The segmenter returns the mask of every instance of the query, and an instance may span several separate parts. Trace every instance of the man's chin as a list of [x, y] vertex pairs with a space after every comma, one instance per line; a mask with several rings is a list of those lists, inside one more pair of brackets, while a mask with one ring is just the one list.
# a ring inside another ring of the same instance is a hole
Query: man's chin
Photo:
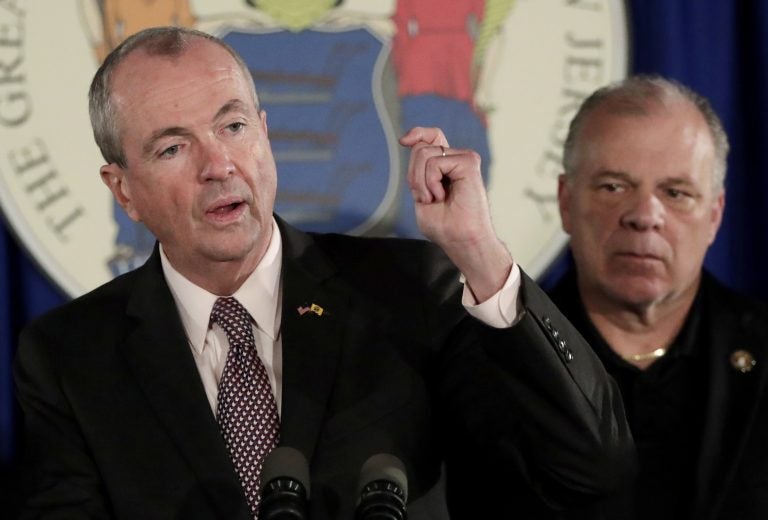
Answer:
[[210, 261], [222, 263], [230, 263], [245, 262], [255, 255], [253, 248], [233, 247], [220, 247], [208, 249], [206, 257], [207, 256]]
[[211, 260], [225, 262], [237, 261], [245, 259], [252, 255], [259, 255], [261, 244], [265, 250], [269, 242], [267, 237], [261, 236], [261, 228], [252, 225], [247, 227], [241, 226], [237, 227], [233, 226], [226, 230], [219, 230], [200, 237], [200, 249], [204, 251]]
[[210, 240], [199, 244], [198, 250], [211, 262], [236, 262], [245, 260], [252, 256], [257, 254], [258, 242], [251, 237], [237, 236], [231, 236], [227, 237], [218, 237], [218, 240]]
[[665, 269], [665, 262], [659, 258], [647, 256], [625, 255], [617, 255], [612, 260], [610, 264], [610, 270], [620, 276], [644, 279], [652, 279], [659, 276]]
[[646, 307], [665, 299], [669, 293], [669, 289], [656, 281], [638, 280], [629, 280], [619, 285], [615, 295], [616, 299], [622, 301], [625, 305], [633, 307]]

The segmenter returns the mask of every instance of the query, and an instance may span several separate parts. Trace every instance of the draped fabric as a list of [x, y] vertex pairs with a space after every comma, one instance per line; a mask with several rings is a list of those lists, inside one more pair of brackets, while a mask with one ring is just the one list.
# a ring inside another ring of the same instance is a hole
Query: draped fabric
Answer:
[[[661, 74], [679, 80], [710, 99], [723, 121], [732, 143], [727, 182], [727, 204], [722, 228], [706, 259], [706, 266], [722, 281], [740, 291], [765, 299], [768, 292], [768, 253], [766, 199], [768, 195], [768, 38], [768, 0], [636, 0], [627, 2], [631, 43], [630, 71]], [[16, 433], [18, 416], [12, 394], [11, 363], [19, 331], [27, 321], [66, 300], [65, 296], [51, 284], [22, 250], [4, 224], [0, 229], [0, 377], [0, 461], [2, 468], [0, 486], [1, 514], [12, 507], [18, 483], [18, 439]], [[543, 281], [548, 284], [561, 273], [569, 260], [565, 258], [556, 262]]]

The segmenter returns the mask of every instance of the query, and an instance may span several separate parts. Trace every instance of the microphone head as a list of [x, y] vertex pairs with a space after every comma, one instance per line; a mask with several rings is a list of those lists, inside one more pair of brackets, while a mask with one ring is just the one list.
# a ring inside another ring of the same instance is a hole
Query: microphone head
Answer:
[[358, 495], [361, 495], [368, 484], [375, 481], [383, 480], [392, 482], [399, 487], [403, 494], [403, 501], [407, 504], [408, 488], [405, 466], [400, 459], [390, 454], [381, 453], [372, 456], [364, 463], [361, 469], [360, 478], [358, 486]]
[[276, 448], [266, 457], [262, 467], [260, 493], [263, 494], [265, 489], [274, 479], [287, 478], [298, 481], [303, 487], [306, 493], [306, 498], [309, 499], [310, 493], [310, 485], [309, 466], [306, 457], [297, 449], [287, 446], [281, 446]]

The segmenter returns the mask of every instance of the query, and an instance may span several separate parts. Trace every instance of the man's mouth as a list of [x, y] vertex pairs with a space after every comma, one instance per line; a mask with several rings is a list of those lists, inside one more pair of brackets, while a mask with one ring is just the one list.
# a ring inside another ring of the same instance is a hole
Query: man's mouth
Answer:
[[651, 265], [659, 262], [663, 262], [663, 258], [658, 255], [650, 253], [626, 251], [615, 253], [615, 257], [620, 261], [640, 265]]
[[238, 197], [231, 197], [216, 202], [207, 208], [206, 213], [211, 220], [224, 223], [235, 220], [241, 216], [247, 205], [243, 199]]
[[233, 211], [239, 207], [239, 206], [244, 203], [240, 202], [234, 202], [216, 207], [209, 211], [209, 213], [218, 214], [225, 214], [229, 212]]

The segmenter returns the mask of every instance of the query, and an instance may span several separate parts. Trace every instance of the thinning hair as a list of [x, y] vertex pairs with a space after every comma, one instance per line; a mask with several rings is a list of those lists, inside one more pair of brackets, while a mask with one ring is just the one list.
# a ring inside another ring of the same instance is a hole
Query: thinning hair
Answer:
[[156, 27], [143, 30], [127, 38], [108, 55], [97, 71], [92, 81], [89, 92], [89, 112], [94, 138], [107, 164], [114, 163], [124, 168], [128, 165], [120, 138], [120, 115], [112, 98], [112, 77], [115, 71], [127, 56], [137, 50], [141, 50], [152, 56], [166, 57], [172, 59], [181, 56], [187, 51], [194, 40], [201, 39], [211, 41], [223, 48], [234, 58], [250, 85], [254, 103], [258, 110], [258, 98], [254, 83], [248, 67], [235, 50], [219, 38], [201, 31], [180, 27]]
[[579, 138], [585, 124], [591, 114], [604, 106], [611, 114], [640, 117], [650, 114], [654, 106], [683, 101], [692, 104], [702, 116], [706, 123], [712, 139], [715, 155], [712, 174], [713, 187], [723, 190], [727, 167], [727, 157], [730, 147], [727, 135], [720, 119], [707, 99], [679, 82], [656, 75], [635, 75], [598, 89], [585, 99], [571, 121], [565, 142], [562, 159], [564, 170], [567, 175], [572, 175], [577, 167], [579, 151], [578, 147], [587, 144], [579, 142]]

